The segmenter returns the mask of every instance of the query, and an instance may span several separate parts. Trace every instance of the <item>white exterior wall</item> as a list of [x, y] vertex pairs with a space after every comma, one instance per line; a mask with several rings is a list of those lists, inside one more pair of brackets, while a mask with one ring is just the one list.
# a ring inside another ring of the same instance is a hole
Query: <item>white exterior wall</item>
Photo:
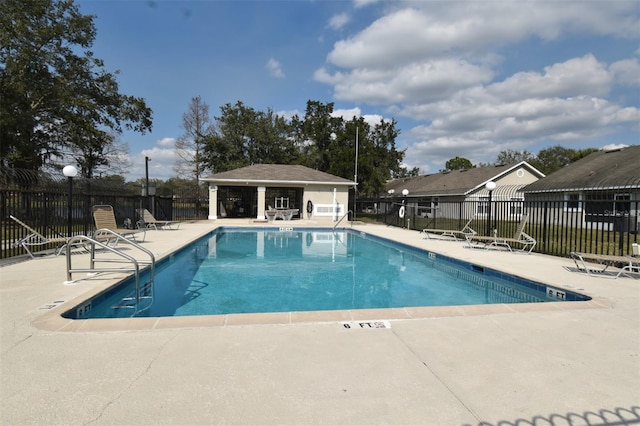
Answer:
[[[304, 187], [303, 203], [304, 213], [300, 215], [305, 219], [314, 221], [320, 224], [333, 224], [347, 213], [349, 197], [348, 187], [344, 186], [309, 185]], [[310, 200], [313, 205], [313, 211], [311, 214], [307, 213], [307, 205]]]
[[[299, 214], [300, 218], [314, 223], [320, 225], [325, 225], [329, 226], [334, 224], [344, 216], [349, 211], [349, 187], [344, 185], [336, 186], [330, 184], [324, 185], [320, 184], [298, 185], [293, 184], [289, 185], [283, 184], [277, 184], [278, 187], [287, 186], [293, 188], [303, 188], [303, 198]], [[217, 196], [219, 185], [211, 185], [209, 188], [209, 219], [214, 220], [218, 218], [218, 213], [217, 209], [218, 203]], [[258, 194], [258, 217], [253, 219], [263, 220], [265, 216], [264, 204], [265, 190], [269, 188], [268, 186], [255, 187]], [[307, 205], [310, 200], [314, 208], [311, 213], [307, 213]]]

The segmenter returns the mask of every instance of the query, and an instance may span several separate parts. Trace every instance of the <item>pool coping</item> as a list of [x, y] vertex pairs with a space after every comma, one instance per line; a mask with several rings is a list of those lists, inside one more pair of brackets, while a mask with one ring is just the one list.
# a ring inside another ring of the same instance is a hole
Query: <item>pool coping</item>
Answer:
[[[123, 274], [67, 301], [61, 301], [46, 307], [47, 312], [31, 321], [34, 327], [46, 331], [81, 332], [143, 330], [177, 328], [242, 326], [247, 325], [282, 325], [308, 323], [347, 322], [362, 322], [388, 320], [415, 320], [419, 319], [502, 314], [513, 314], [540, 311], [553, 311], [591, 309], [608, 309], [613, 307], [613, 302], [608, 298], [591, 295], [584, 291], [579, 292], [592, 299], [585, 301], [567, 301], [532, 303], [510, 303], [475, 305], [429, 306], [394, 308], [338, 310], [282, 312], [162, 317], [119, 318], [93, 319], [69, 319], [61, 315], [85, 301], [94, 297], [127, 278], [131, 274]], [[215, 230], [229, 225], [220, 224], [200, 234], [180, 245], [170, 252], [158, 257], [157, 262], [161, 262], [174, 253]], [[391, 240], [398, 243], [430, 252], [433, 251], [403, 241]], [[555, 283], [547, 283], [553, 287], [575, 293], [575, 289], [564, 287]], [[439, 254], [463, 262], [467, 262], [454, 256]], [[301, 224], [298, 228], [310, 228]], [[389, 239], [378, 235], [371, 234], [377, 237]], [[545, 280], [538, 280], [542, 285]]]
[[[330, 311], [310, 311], [189, 316], [126, 318], [92, 319], [67, 319], [60, 315], [74, 305], [74, 301], [67, 302], [34, 320], [31, 324], [36, 328], [47, 331], [85, 332], [90, 331], [118, 331], [201, 327], [220, 327], [250, 325], [281, 325], [307, 323], [334, 322], [361, 322], [391, 320], [410, 320], [459, 316], [472, 316], [502, 314], [513, 314], [538, 311], [552, 311], [609, 308], [613, 306], [610, 299], [595, 297], [588, 301], [501, 304], [481, 305], [465, 305], [434, 307], [416, 307]], [[89, 298], [84, 294], [76, 303]]]

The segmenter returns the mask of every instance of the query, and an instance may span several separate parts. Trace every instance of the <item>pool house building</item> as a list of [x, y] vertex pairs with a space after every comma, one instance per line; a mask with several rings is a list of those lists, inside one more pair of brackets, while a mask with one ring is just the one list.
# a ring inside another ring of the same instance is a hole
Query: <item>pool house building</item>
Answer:
[[330, 224], [340, 220], [348, 211], [349, 189], [355, 186], [356, 182], [300, 165], [257, 164], [215, 174], [200, 179], [209, 184], [209, 212], [208, 219], [213, 220], [220, 218], [252, 218], [258, 221], [268, 221], [306, 219], [321, 224]]

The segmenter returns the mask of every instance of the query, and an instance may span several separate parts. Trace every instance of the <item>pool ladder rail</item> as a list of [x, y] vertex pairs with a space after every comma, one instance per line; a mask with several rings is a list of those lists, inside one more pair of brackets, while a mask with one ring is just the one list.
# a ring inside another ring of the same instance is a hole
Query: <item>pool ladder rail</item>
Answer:
[[[335, 230], [342, 220], [346, 217], [351, 213], [354, 213], [350, 210], [349, 210], [337, 221], [333, 227], [334, 232]], [[353, 224], [350, 225], [353, 226]]]
[[[64, 284], [71, 284], [75, 282], [72, 278], [73, 273], [86, 273], [91, 276], [103, 272], [133, 272], [135, 279], [135, 294], [131, 297], [126, 297], [122, 299], [123, 304], [114, 306], [114, 308], [133, 308], [132, 316], [139, 312], [150, 308], [153, 300], [153, 287], [155, 272], [155, 257], [152, 252], [139, 244], [109, 229], [100, 229], [95, 232], [93, 237], [81, 235], [72, 237], [67, 244], [66, 256], [67, 270], [67, 280]], [[72, 268], [71, 246], [82, 246], [90, 252], [90, 264], [88, 268]], [[140, 260], [114, 247], [121, 242], [132, 246], [149, 256], [149, 260]], [[146, 265], [145, 268], [149, 268], [149, 281], [140, 286], [140, 276], [141, 270], [140, 265]], [[128, 265], [117, 267], [98, 267], [97, 263], [124, 263]], [[98, 247], [102, 252], [109, 253], [116, 257], [97, 257]], [[151, 302], [144, 307], [140, 308], [140, 302], [146, 300]]]

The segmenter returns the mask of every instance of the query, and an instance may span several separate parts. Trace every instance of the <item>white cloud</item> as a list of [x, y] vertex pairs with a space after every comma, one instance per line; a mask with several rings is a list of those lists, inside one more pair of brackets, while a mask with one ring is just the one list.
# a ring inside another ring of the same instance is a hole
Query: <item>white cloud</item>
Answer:
[[589, 54], [581, 58], [574, 58], [564, 62], [545, 67], [545, 73], [541, 74], [534, 72], [522, 72], [515, 74], [502, 82], [491, 85], [487, 90], [488, 94], [504, 100], [519, 98], [531, 98], [562, 96], [577, 96], [587, 93], [594, 95], [608, 95], [613, 82], [613, 75], [606, 69], [606, 65], [598, 62], [594, 56]]
[[306, 112], [301, 112], [300, 110], [294, 109], [292, 110], [286, 110], [276, 111], [276, 115], [283, 117], [288, 120], [289, 120], [296, 115], [299, 117], [304, 117], [305, 113]]
[[341, 13], [331, 17], [327, 26], [335, 30], [338, 30], [345, 26], [350, 20], [349, 14], [345, 13]]
[[176, 139], [171, 137], [166, 137], [156, 141], [156, 143], [158, 146], [165, 147], [174, 147], [175, 145]]
[[381, 0], [354, 0], [354, 7], [356, 8], [360, 8], [365, 7], [372, 4], [379, 2]]
[[[360, 108], [356, 107], [349, 109], [335, 109], [331, 115], [334, 117], [342, 117], [346, 121], [351, 121], [354, 117], [356, 118], [362, 117], [364, 121], [372, 127], [380, 123], [381, 120], [386, 120], [383, 116], [376, 114], [365, 114], [363, 115]], [[389, 121], [391, 119], [386, 119]]]
[[434, 101], [451, 96], [459, 90], [470, 87], [490, 81], [493, 76], [493, 72], [485, 66], [472, 64], [463, 60], [451, 59], [443, 59], [410, 64], [397, 69], [374, 69], [362, 68], [356, 69], [350, 73], [341, 73], [329, 74], [326, 69], [317, 70], [315, 74], [315, 80], [333, 85], [336, 98], [340, 100], [366, 102], [373, 104], [424, 102]]
[[278, 78], [284, 78], [285, 76], [280, 63], [275, 59], [274, 58], [270, 58], [267, 63], [266, 66], [272, 76]]
[[[611, 38], [638, 39], [637, 1], [552, 2], [522, 1], [480, 2], [442, 2], [391, 3], [388, 12], [360, 32], [335, 43], [324, 66], [316, 70], [313, 78], [332, 87], [336, 99], [353, 103], [385, 106], [385, 114], [409, 118], [421, 124], [404, 130], [397, 142], [408, 149], [405, 161], [426, 170], [457, 155], [464, 156], [474, 162], [492, 162], [499, 152], [506, 149], [535, 151], [530, 147], [545, 143], [572, 143], [605, 139], [622, 127], [637, 130], [640, 117], [637, 98], [631, 105], [624, 105], [624, 97], [612, 98], [619, 85], [640, 86], [640, 65], [636, 57], [607, 64], [588, 50], [580, 52], [582, 56], [564, 58], [544, 64], [544, 57], [528, 57], [545, 50], [561, 58], [554, 45], [569, 39], [569, 43], [604, 35]], [[513, 52], [523, 57], [522, 61], [512, 59]], [[535, 45], [538, 50], [529, 52], [529, 45]], [[521, 63], [529, 67], [518, 69]]]
[[640, 62], [635, 58], [615, 62], [608, 67], [615, 76], [617, 82], [622, 85], [633, 86], [640, 86]]
[[386, 67], [390, 64], [409, 63], [428, 57], [455, 54], [472, 54], [496, 47], [515, 43], [531, 36], [551, 41], [565, 34], [584, 34], [613, 35], [630, 38], [637, 38], [637, 3], [632, 1], [607, 2], [603, 1], [575, 2], [500, 1], [496, 2], [420, 2], [410, 3], [413, 7], [396, 10], [380, 18], [363, 31], [348, 39], [337, 42], [327, 58], [330, 63], [343, 68], [370, 67]]
[[[156, 146], [151, 149], [145, 149], [137, 154], [130, 157], [132, 164], [132, 168], [129, 174], [129, 179], [134, 180], [145, 177], [145, 157], [149, 158], [148, 166], [149, 170], [149, 179], [155, 179], [166, 180], [176, 175], [174, 170], [176, 159], [175, 149], [171, 148], [164, 148]], [[164, 138], [157, 141], [157, 145], [166, 144], [171, 138]]]

